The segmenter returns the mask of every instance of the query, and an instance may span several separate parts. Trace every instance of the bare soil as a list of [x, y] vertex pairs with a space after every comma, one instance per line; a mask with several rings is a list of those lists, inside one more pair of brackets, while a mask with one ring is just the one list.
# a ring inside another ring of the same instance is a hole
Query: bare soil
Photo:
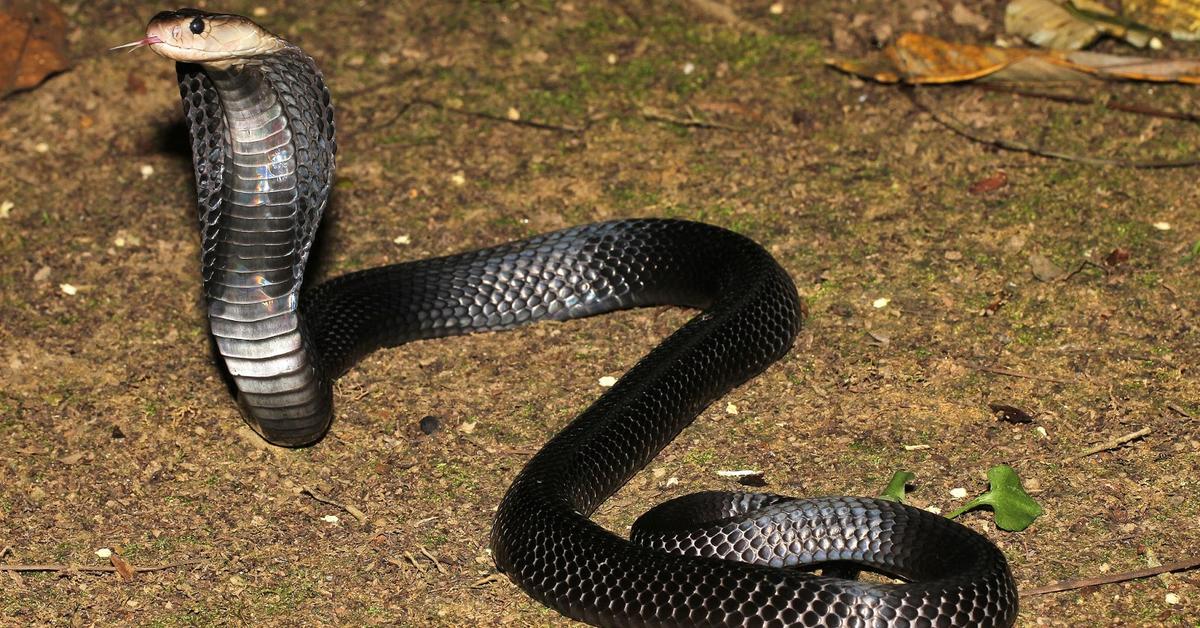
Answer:
[[[861, 83], [822, 66], [827, 54], [863, 55], [900, 30], [917, 30], [963, 41], [987, 42], [1001, 29], [1002, 2], [967, 3], [994, 25], [984, 33], [951, 20], [950, 3], [933, 0], [787, 1], [777, 16], [767, 0], [730, 3], [745, 22], [729, 24], [681, 2], [224, 2], [221, 10], [249, 14], [306, 49], [322, 66], [339, 106], [340, 174], [318, 253], [319, 277], [496, 243], [577, 223], [626, 216], [674, 216], [722, 224], [763, 242], [791, 272], [812, 316], [792, 352], [766, 373], [716, 404], [597, 514], [618, 534], [653, 503], [696, 490], [735, 487], [716, 470], [759, 468], [775, 493], [875, 495], [899, 468], [918, 473], [914, 504], [949, 510], [960, 503], [950, 489], [982, 492], [990, 465], [1012, 464], [1047, 513], [1022, 533], [998, 531], [986, 511], [961, 518], [1002, 546], [1022, 587], [1140, 568], [1200, 555], [1200, 331], [1200, 192], [1196, 168], [1146, 170], [1088, 165], [1003, 151], [951, 134], [895, 87]], [[680, 309], [647, 310], [403, 347], [371, 355], [337, 384], [338, 421], [324, 442], [301, 451], [272, 448], [245, 429], [210, 352], [200, 300], [192, 173], [171, 64], [147, 53], [106, 54], [105, 47], [134, 39], [159, 5], [131, 2], [69, 2], [74, 69], [0, 104], [0, 203], [11, 202], [0, 236], [0, 563], [109, 565], [96, 550], [109, 547], [136, 568], [196, 561], [124, 581], [113, 573], [0, 573], [0, 622], [7, 624], [232, 624], [567, 625], [495, 572], [485, 548], [493, 510], [528, 456], [599, 394], [599, 378], [619, 374], [691, 315]], [[969, 86], [917, 89], [921, 103], [989, 135], [1084, 155], [1139, 160], [1193, 158], [1200, 139], [1195, 123], [1105, 109], [1106, 98], [1161, 110], [1200, 112], [1195, 87], [1100, 83], [1070, 89], [1097, 99], [1090, 107]], [[1194, 571], [1023, 599], [1022, 625], [1195, 625], [1200, 617], [1200, 573]], [[1094, 444], [1146, 427], [1150, 435], [1099, 454], [1074, 457]], [[1025, 425], [998, 421], [988, 404], [1016, 405], [1035, 418]], [[1030, 259], [1038, 254], [1070, 275], [1049, 282], [1034, 278]], [[1172, 44], [1169, 54], [1200, 56], [1197, 45]], [[417, 425], [435, 416], [443, 429], [426, 436]], [[366, 521], [303, 490], [365, 512]]]

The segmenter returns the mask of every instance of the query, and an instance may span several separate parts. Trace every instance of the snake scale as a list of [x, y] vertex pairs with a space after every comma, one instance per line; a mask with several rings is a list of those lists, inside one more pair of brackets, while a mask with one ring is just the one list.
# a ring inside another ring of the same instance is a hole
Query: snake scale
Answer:
[[[328, 430], [333, 414], [332, 382], [367, 352], [407, 342], [593, 315], [627, 308], [667, 304], [697, 308], [699, 313], [650, 352], [529, 460], [498, 507], [491, 542], [496, 565], [527, 593], [567, 616], [598, 625], [713, 626], [1009, 626], [1016, 620], [1016, 589], [1003, 554], [983, 536], [943, 517], [887, 500], [844, 497], [797, 499], [765, 494], [705, 492], [668, 501], [639, 518], [628, 541], [601, 528], [588, 517], [713, 401], [762, 371], [788, 351], [803, 322], [800, 301], [790, 277], [764, 249], [749, 239], [719, 227], [677, 220], [623, 220], [576, 227], [482, 250], [364, 270], [302, 290], [305, 266], [333, 181], [336, 146], [332, 103], [322, 75], [308, 55], [244, 17], [185, 9], [156, 14], [137, 43], [177, 62], [178, 81], [193, 152], [201, 229], [203, 278], [210, 328], [246, 419], [269, 442], [290, 446], [312, 445]], [[901, 583], [869, 582], [814, 574], [811, 565], [849, 562], [897, 576]]]

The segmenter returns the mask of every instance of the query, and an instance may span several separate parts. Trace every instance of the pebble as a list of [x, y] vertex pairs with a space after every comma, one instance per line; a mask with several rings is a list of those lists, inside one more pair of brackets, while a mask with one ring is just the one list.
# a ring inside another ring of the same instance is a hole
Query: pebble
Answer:
[[1180, 604], [1181, 600], [1180, 596], [1174, 593], [1166, 593], [1164, 597], [1165, 602], [1170, 605], [1176, 605]]
[[428, 415], [420, 419], [419, 426], [420, 429], [424, 434], [429, 435], [437, 432], [440, 428], [440, 421], [436, 416]]
[[408, 234], [400, 235], [393, 239], [393, 243], [399, 245], [406, 245], [411, 244], [411, 238]]
[[506, 113], [506, 118], [512, 121], [517, 121], [521, 119], [521, 115], [518, 109], [514, 107], [509, 107]]
[[599, 379], [599, 385], [606, 388], [611, 387], [617, 382], [617, 378], [610, 376], [604, 376]]
[[8, 218], [13, 207], [14, 207], [14, 202], [6, 200], [0, 203], [0, 218]]
[[874, 308], [879, 309], [886, 307], [890, 303], [890, 299], [881, 297], [874, 300], [872, 304]]
[[335, 515], [327, 515], [322, 517], [323, 521], [333, 524], [339, 523], [339, 518]]
[[264, 17], [268, 15], [269, 11], [267, 7], [261, 6], [257, 6], [252, 9], [252, 15], [255, 17]]
[[40, 142], [34, 145], [34, 150], [39, 153], [45, 153], [49, 151], [49, 145], [44, 142]]
[[731, 402], [726, 405], [725, 412], [730, 415], [737, 415], [739, 411], [738, 406]]
[[105, 548], [96, 549], [95, 553], [98, 557], [103, 558], [110, 558], [114, 552], [109, 548], [105, 547]]
[[965, 488], [958, 487], [951, 489], [950, 494], [953, 498], [961, 499], [966, 497], [968, 493]]
[[775, 2], [770, 5], [769, 9], [769, 13], [773, 15], [781, 15], [784, 11], [784, 2]]
[[1168, 231], [1172, 229], [1171, 223], [1165, 222], [1155, 222], [1152, 226], [1156, 229], [1162, 231]]
[[78, 290], [76, 287], [71, 284], [67, 283], [63, 283], [59, 285], [62, 292], [70, 296], [73, 296], [77, 294]]
[[665, 487], [671, 487], [679, 484], [679, 479], [673, 476], [668, 478], [664, 484]]
[[466, 179], [464, 173], [460, 172], [453, 174], [450, 178], [451, 183], [457, 186], [462, 186], [466, 184]]
[[155, 171], [152, 165], [144, 164], [139, 167], [139, 171], [143, 180], [147, 179], [153, 175]]
[[696, 68], [695, 64], [691, 62], [687, 62], [682, 66], [682, 70], [683, 74], [688, 75], [693, 74]]

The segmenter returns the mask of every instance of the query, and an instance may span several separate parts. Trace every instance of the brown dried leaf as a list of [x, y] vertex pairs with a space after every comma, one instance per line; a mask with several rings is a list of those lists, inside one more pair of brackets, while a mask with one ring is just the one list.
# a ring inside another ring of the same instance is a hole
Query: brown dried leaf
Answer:
[[110, 555], [110, 561], [115, 568], [122, 580], [129, 581], [133, 579], [135, 574], [135, 569], [127, 562], [116, 553], [115, 552]]
[[1112, 250], [1104, 259], [1105, 265], [1110, 267], [1114, 267], [1123, 263], [1129, 260], [1131, 255], [1128, 249], [1118, 247]]
[[1158, 31], [1168, 33], [1176, 39], [1192, 41], [1200, 38], [1200, 0], [1121, 0], [1122, 13], [1125, 17]]
[[955, 43], [916, 33], [903, 33], [884, 52], [885, 59], [877, 56], [862, 60], [829, 59], [826, 63], [845, 72], [883, 83], [937, 84], [978, 80], [1014, 82], [1117, 80], [1132, 80], [1200, 84], [1200, 59], [1159, 59], [1076, 51], [1043, 50], [1028, 48], [1003, 49], [997, 47]]
[[1004, 170], [1000, 170], [995, 173], [985, 178], [976, 181], [969, 186], [968, 192], [972, 194], [979, 195], [989, 193], [1000, 189], [1006, 186], [1008, 182], [1007, 174]]
[[64, 14], [51, 2], [32, 0], [17, 0], [0, 4], [0, 98], [14, 91], [34, 88], [48, 76], [67, 69], [71, 66], [66, 55], [66, 39], [67, 23]]

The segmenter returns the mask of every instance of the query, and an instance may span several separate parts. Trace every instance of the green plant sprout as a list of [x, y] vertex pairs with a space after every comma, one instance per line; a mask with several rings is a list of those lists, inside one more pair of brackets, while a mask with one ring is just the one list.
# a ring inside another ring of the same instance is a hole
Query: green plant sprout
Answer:
[[[976, 497], [946, 516], [951, 519], [971, 510], [982, 507], [989, 507], [994, 511], [997, 527], [1007, 531], [1024, 531], [1043, 511], [1042, 507], [1024, 491], [1020, 479], [1015, 470], [1006, 465], [995, 465], [988, 470], [989, 490]], [[916, 477], [913, 473], [906, 471], [896, 471], [879, 498], [892, 501], [903, 503], [906, 490], [905, 485]]]

